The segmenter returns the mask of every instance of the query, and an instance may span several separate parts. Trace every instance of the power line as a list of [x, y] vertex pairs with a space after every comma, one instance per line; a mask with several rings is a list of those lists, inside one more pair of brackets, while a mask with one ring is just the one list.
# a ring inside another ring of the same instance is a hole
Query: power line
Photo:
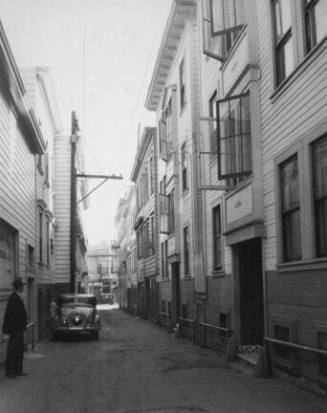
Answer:
[[125, 137], [129, 136], [132, 130], [135, 115], [137, 110], [140, 97], [143, 90], [144, 84], [148, 70], [150, 62], [153, 52], [155, 46], [157, 42], [157, 36], [155, 36], [147, 61], [145, 69], [140, 86], [137, 97], [133, 113], [131, 119], [129, 123], [128, 131]]

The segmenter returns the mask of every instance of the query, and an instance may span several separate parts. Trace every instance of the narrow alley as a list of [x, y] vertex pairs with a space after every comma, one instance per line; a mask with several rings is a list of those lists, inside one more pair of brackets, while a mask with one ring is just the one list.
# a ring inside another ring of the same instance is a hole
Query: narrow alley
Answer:
[[28, 353], [25, 358], [25, 366], [28, 376], [12, 380], [6, 379], [2, 370], [0, 381], [0, 413], [7, 413], [103, 413], [162, 412], [223, 413], [227, 412], [236, 413], [250, 412], [255, 413], [296, 413], [301, 412], [310, 413], [327, 412], [327, 401], [298, 388], [289, 383], [279, 379], [256, 379], [224, 362], [215, 351], [194, 346], [189, 340], [174, 337], [165, 330], [147, 321], [133, 317], [116, 308], [101, 310], [102, 330], [99, 341], [83, 338], [50, 342], [44, 342], [38, 346], [34, 353]]

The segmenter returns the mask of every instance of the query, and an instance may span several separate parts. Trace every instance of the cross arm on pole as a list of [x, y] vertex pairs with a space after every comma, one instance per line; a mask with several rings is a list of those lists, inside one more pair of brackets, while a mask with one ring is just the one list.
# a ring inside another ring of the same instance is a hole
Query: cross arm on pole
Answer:
[[86, 174], [76, 174], [76, 177], [91, 178], [97, 178], [104, 179], [99, 184], [86, 194], [77, 202], [79, 203], [83, 201], [83, 200], [89, 196], [96, 190], [104, 184], [107, 180], [112, 179], [123, 179], [123, 176], [121, 175], [104, 175]]
[[112, 179], [123, 179], [123, 177], [120, 173], [120, 175], [114, 175], [116, 174], [110, 175], [106, 175], [88, 174], [76, 174], [76, 177], [89, 178], [95, 178]]

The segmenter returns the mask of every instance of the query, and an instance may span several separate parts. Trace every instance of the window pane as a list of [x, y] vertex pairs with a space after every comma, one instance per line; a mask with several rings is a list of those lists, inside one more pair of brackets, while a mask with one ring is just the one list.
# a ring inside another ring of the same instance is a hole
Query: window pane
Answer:
[[211, 0], [212, 2], [212, 18], [214, 31], [220, 31], [224, 29], [225, 28], [224, 19], [224, 1], [222, 0]]
[[314, 179], [314, 184], [315, 198], [319, 198], [327, 196], [327, 137], [313, 146], [313, 157]]
[[318, 43], [326, 36], [327, 32], [327, 1], [325, 0], [320, 0], [316, 6], [315, 9], [316, 34], [317, 39], [317, 43]]
[[315, 211], [316, 245], [316, 253], [318, 257], [327, 256], [327, 138], [325, 138], [317, 142], [313, 147], [313, 179]]
[[250, 122], [249, 94], [233, 97], [225, 101], [218, 101], [219, 113], [219, 152], [218, 156], [219, 168], [219, 179], [224, 179], [233, 175], [238, 175], [243, 176], [251, 172], [251, 145]]
[[[213, 154], [217, 152], [217, 138], [216, 121], [209, 123], [210, 144], [210, 150]], [[217, 118], [216, 101], [217, 95], [217, 91], [215, 91], [209, 101], [209, 117], [216, 119]]]
[[285, 68], [285, 78], [288, 77], [293, 70], [294, 69], [293, 50], [293, 42], [291, 37], [290, 37], [284, 46], [284, 50]]
[[184, 245], [184, 275], [189, 275], [189, 240], [188, 227], [185, 227], [183, 231]]
[[297, 158], [295, 155], [280, 166], [280, 175], [282, 219], [283, 251], [283, 257], [284, 261], [289, 261], [296, 260], [301, 258], [301, 248], [300, 211], [299, 198], [298, 175], [298, 165]]
[[327, 198], [318, 202], [316, 202], [315, 209], [316, 245], [316, 249], [317, 249], [316, 253], [318, 257], [327, 256]]
[[300, 218], [300, 210], [298, 209], [291, 213], [285, 214], [283, 220], [283, 235], [284, 257], [284, 261], [290, 261], [297, 260], [301, 259], [301, 241]]
[[291, 11], [290, 0], [276, 0], [273, 2], [275, 22], [275, 32], [276, 62], [277, 80], [277, 84], [279, 84], [294, 70], [293, 55], [293, 45], [291, 25], [292, 20], [291, 15]]
[[275, 3], [274, 10], [275, 14], [276, 32], [277, 42], [279, 42], [286, 33], [291, 27], [291, 5], [290, 0], [276, 0]]
[[282, 212], [286, 212], [295, 208], [299, 207], [299, 199], [298, 176], [298, 170], [297, 157], [293, 157], [293, 158], [285, 163], [281, 166], [281, 182]]
[[220, 268], [222, 263], [221, 236], [221, 221], [220, 206], [217, 206], [217, 207], [213, 209], [213, 250], [214, 260], [213, 262], [214, 266], [214, 270], [216, 270]]
[[250, 116], [249, 95], [241, 97], [241, 114], [242, 126], [241, 124], [242, 130], [241, 142], [242, 164], [242, 170], [251, 170], [251, 141]]

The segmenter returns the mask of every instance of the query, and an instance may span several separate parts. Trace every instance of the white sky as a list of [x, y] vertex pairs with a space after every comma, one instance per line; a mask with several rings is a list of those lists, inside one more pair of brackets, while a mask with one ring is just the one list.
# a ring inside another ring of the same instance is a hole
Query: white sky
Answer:
[[[86, 173], [121, 174], [125, 177], [123, 181], [108, 181], [90, 197], [90, 209], [83, 214], [84, 228], [90, 244], [106, 239], [114, 239], [113, 221], [119, 198], [125, 193], [129, 180], [136, 150], [138, 122], [145, 126], [154, 124], [154, 114], [146, 111], [144, 105], [146, 95], [156, 59], [161, 38], [171, 5], [173, 0], [0, 0], [0, 17], [3, 24], [18, 66], [49, 66], [54, 85], [59, 108], [65, 129], [70, 132], [71, 110], [76, 110], [83, 136], [87, 169]], [[90, 189], [101, 181], [93, 180], [89, 182]]]

